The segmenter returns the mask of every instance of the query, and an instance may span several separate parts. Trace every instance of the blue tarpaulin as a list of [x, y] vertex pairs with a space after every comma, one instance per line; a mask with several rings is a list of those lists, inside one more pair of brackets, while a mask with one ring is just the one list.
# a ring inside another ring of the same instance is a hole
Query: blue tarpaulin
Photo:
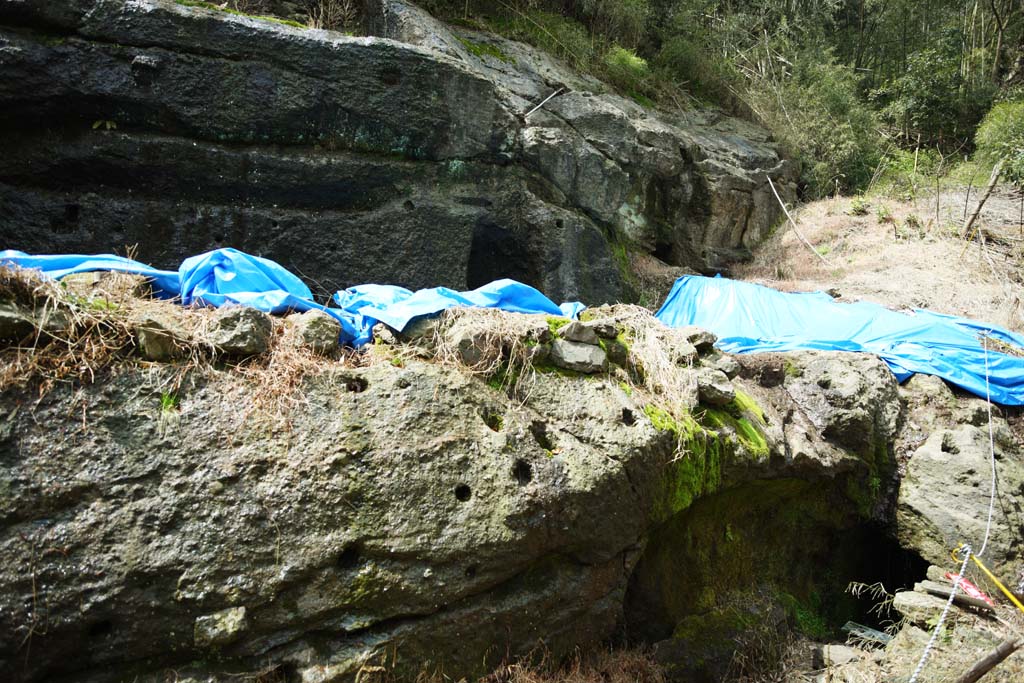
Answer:
[[[925, 311], [898, 313], [872, 303], [838, 304], [825, 293], [784, 293], [756, 285], [719, 278], [688, 276], [678, 279], [657, 317], [671, 326], [695, 325], [716, 333], [721, 350], [736, 353], [813, 349], [867, 352], [881, 357], [901, 381], [917, 372], [936, 375], [980, 396], [986, 396], [986, 356], [980, 340], [985, 335], [1019, 349], [1024, 347], [1024, 337], [998, 327]], [[367, 343], [377, 321], [401, 331], [412, 320], [458, 306], [496, 308], [516, 312], [576, 317], [584, 305], [574, 302], [558, 306], [534, 288], [511, 280], [500, 280], [471, 291], [459, 292], [442, 287], [415, 291], [388, 285], [363, 285], [336, 292], [331, 308], [315, 302], [309, 288], [297, 277], [274, 262], [232, 249], [220, 249], [184, 260], [177, 271], [158, 270], [137, 261], [111, 255], [29, 255], [16, 251], [0, 251], [0, 262], [38, 270], [57, 279], [76, 272], [119, 271], [150, 277], [157, 296], [177, 298], [185, 305], [246, 305], [271, 313], [317, 309], [334, 316], [342, 325], [340, 341], [357, 347]], [[994, 401], [1009, 405], [1024, 405], [1024, 358], [989, 350], [988, 359], [989, 392]]]
[[413, 318], [434, 315], [448, 308], [459, 306], [494, 308], [523, 313], [534, 313], [575, 317], [584, 305], [575, 302], [557, 305], [534, 288], [511, 280], [500, 280], [471, 291], [461, 292], [441, 287], [416, 291], [389, 285], [360, 285], [334, 294], [335, 308], [315, 303], [310, 289], [296, 276], [275, 262], [228, 248], [215, 250], [184, 260], [176, 272], [159, 270], [133, 260], [113, 255], [50, 255], [34, 256], [12, 250], [0, 252], [0, 263], [35, 269], [56, 280], [72, 273], [96, 271], [113, 271], [137, 274], [152, 278], [155, 294], [165, 298], [178, 298], [185, 305], [207, 305], [216, 307], [232, 304], [249, 306], [270, 313], [316, 309], [332, 315], [343, 326], [340, 341], [358, 347], [370, 342], [373, 325], [382, 321], [400, 332]]
[[[721, 278], [686, 276], [678, 279], [656, 317], [669, 326], [695, 325], [718, 335], [717, 347], [724, 351], [734, 353], [805, 350], [837, 350], [871, 353], [883, 359], [901, 382], [915, 373], [935, 375], [979, 396], [986, 397], [986, 352], [980, 339], [987, 336], [1024, 352], [1024, 337], [993, 325], [921, 310], [902, 314], [869, 302], [837, 303], [826, 293], [784, 293], [758, 285]], [[994, 402], [1008, 405], [1024, 405], [1024, 358], [996, 351], [990, 343], [987, 355], [988, 390]]]

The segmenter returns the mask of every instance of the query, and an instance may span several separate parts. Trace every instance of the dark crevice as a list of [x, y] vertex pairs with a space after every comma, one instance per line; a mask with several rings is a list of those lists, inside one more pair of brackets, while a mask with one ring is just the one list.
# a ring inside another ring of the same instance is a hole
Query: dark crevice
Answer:
[[512, 475], [519, 486], [524, 486], [531, 482], [533, 477], [532, 467], [528, 462], [522, 459], [517, 459], [512, 470]]

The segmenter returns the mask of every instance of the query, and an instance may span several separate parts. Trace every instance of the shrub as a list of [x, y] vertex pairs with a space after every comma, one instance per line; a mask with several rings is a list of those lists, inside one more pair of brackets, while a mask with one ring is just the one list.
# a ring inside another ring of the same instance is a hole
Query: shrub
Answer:
[[631, 94], [641, 94], [651, 74], [650, 69], [646, 60], [636, 55], [633, 51], [615, 45], [610, 48], [605, 55], [603, 61], [606, 79], [619, 89]]
[[1024, 184], [1024, 100], [1009, 102], [1002, 102], [994, 105], [985, 117], [978, 129], [975, 138], [979, 155], [990, 161], [1004, 160], [1004, 176], [1016, 184]]
[[655, 68], [664, 73], [673, 80], [683, 85], [697, 99], [731, 109], [735, 109], [737, 103], [731, 91], [730, 82], [734, 75], [730, 70], [727, 61], [719, 57], [708, 55], [701, 45], [684, 36], [675, 35], [665, 41], [653, 61]]
[[578, 70], [589, 71], [594, 61], [594, 41], [586, 27], [573, 19], [555, 13], [543, 11], [515, 12], [510, 18], [492, 17], [489, 24], [495, 31], [513, 39], [522, 40], [561, 58]]
[[862, 190], [870, 180], [881, 154], [876, 117], [857, 97], [857, 82], [852, 69], [834, 62], [829, 54], [823, 58], [820, 52], [806, 52], [793, 56], [792, 74], [781, 79], [763, 78], [751, 81], [747, 95], [751, 108], [784, 146], [803, 163], [803, 180], [805, 194], [813, 198], [823, 197], [838, 189], [845, 192]]
[[634, 47], [640, 44], [643, 37], [650, 12], [648, 0], [581, 0], [579, 4], [583, 17], [587, 19], [593, 30], [621, 43]]

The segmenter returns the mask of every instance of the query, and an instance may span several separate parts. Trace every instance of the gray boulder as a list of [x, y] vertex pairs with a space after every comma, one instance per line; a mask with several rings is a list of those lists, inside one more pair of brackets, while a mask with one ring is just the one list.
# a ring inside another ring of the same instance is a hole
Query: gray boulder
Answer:
[[718, 407], [726, 405], [735, 399], [735, 390], [729, 379], [723, 371], [711, 369], [703, 369], [697, 373], [697, 381], [698, 393], [700, 401], [705, 404]]
[[12, 342], [20, 341], [33, 333], [36, 328], [34, 319], [13, 302], [0, 302], [0, 340]]
[[567, 341], [593, 345], [598, 345], [600, 339], [597, 333], [592, 327], [578, 321], [574, 321], [558, 329], [558, 335]]
[[191, 339], [191, 335], [179, 309], [172, 304], [154, 304], [132, 311], [130, 320], [140, 353], [148, 360], [157, 361], [165, 361], [180, 357], [184, 354]]
[[[900, 487], [896, 517], [898, 538], [904, 547], [912, 548], [931, 563], [950, 567], [949, 551], [962, 543], [970, 543], [976, 552], [981, 550], [987, 524], [991, 495], [991, 463], [988, 429], [967, 424], [934, 430], [910, 458]], [[990, 536], [984, 558], [994, 572], [1014, 582], [1023, 570], [1021, 530], [1024, 526], [1024, 464], [1019, 447], [1006, 448], [997, 441], [995, 447], [997, 487]]]
[[292, 314], [286, 318], [286, 322], [289, 326], [293, 342], [307, 348], [320, 355], [326, 355], [337, 351], [340, 347], [341, 324], [330, 315], [318, 310], [310, 310], [305, 312]]
[[252, 308], [239, 306], [219, 308], [214, 315], [204, 341], [222, 353], [233, 356], [251, 356], [266, 352], [270, 347], [273, 324], [269, 316], [261, 311]]
[[589, 374], [598, 373], [607, 371], [608, 365], [608, 357], [605, 351], [599, 346], [560, 339], [556, 339], [551, 345], [550, 360], [555, 366], [568, 370]]

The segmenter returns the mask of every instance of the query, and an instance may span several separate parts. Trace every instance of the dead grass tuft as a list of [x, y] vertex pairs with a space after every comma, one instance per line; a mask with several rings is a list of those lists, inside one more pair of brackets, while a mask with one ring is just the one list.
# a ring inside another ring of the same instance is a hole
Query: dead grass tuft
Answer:
[[41, 396], [58, 383], [71, 381], [92, 382], [113, 358], [132, 345], [132, 336], [122, 308], [113, 302], [86, 299], [70, 294], [57, 284], [32, 271], [0, 266], [0, 300], [14, 302], [19, 310], [33, 319], [32, 332], [0, 352], [0, 387], [24, 387], [37, 382]]
[[[599, 650], [585, 654], [578, 653], [564, 661], [555, 660], [546, 652], [529, 656], [513, 663], [503, 664], [490, 674], [480, 679], [480, 683], [663, 683], [667, 680], [664, 671], [647, 651], [636, 649], [615, 649], [611, 650]], [[430, 674], [420, 674], [415, 683], [451, 683], [451, 679], [438, 671]]]

